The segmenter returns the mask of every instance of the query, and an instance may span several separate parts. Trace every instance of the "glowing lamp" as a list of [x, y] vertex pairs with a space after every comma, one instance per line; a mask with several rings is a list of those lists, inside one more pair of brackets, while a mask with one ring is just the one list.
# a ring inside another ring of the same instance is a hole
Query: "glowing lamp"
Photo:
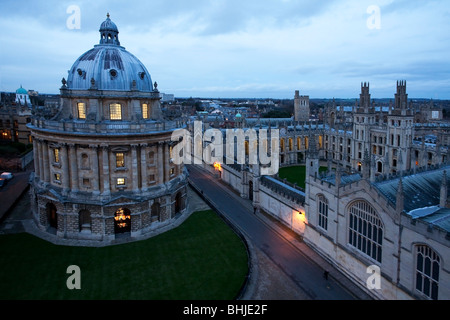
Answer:
[[215, 170], [220, 171], [221, 171], [221, 164], [219, 162], [215, 162], [214, 165]]

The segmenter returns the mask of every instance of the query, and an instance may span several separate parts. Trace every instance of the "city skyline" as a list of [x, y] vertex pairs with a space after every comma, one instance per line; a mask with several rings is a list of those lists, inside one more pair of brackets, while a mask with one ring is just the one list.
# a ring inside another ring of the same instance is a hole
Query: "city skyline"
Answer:
[[396, 80], [407, 80], [409, 98], [450, 99], [450, 63], [448, 56], [450, 45], [448, 33], [450, 5], [443, 1], [366, 1], [356, 2], [279, 0], [266, 2], [263, 7], [255, 1], [240, 3], [233, 1], [200, 1], [188, 4], [182, 1], [133, 2], [132, 6], [113, 1], [98, 1], [93, 4], [86, 1], [60, 2], [2, 1], [0, 15], [1, 36], [0, 91], [14, 92], [20, 86], [43, 93], [57, 94], [71, 64], [78, 56], [98, 43], [98, 21], [104, 18], [108, 11], [119, 29], [121, 45], [142, 60], [161, 92], [171, 93], [178, 97], [237, 98], [256, 98], [291, 99], [295, 89], [313, 98], [356, 98], [359, 94], [359, 83], [370, 82], [372, 98], [389, 98], [394, 95]]

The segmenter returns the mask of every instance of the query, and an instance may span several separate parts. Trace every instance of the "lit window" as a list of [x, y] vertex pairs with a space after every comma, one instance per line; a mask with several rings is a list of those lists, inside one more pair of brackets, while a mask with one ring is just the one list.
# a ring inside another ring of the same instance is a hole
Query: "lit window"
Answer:
[[436, 252], [429, 247], [425, 245], [417, 246], [417, 253], [416, 260], [417, 258], [416, 272], [416, 290], [424, 294], [428, 297], [434, 300], [438, 299], [439, 278], [440, 264], [440, 259]]
[[59, 173], [55, 174], [54, 175], [55, 181], [60, 182], [61, 181], [61, 177]]
[[124, 186], [125, 184], [125, 178], [117, 178], [117, 185], [120, 186]]
[[116, 168], [124, 168], [125, 166], [125, 164], [124, 153], [116, 153]]
[[175, 174], [175, 170], [176, 169], [172, 168], [170, 170], [170, 175], [174, 175]]
[[373, 207], [367, 201], [356, 201], [349, 209], [349, 244], [373, 259], [381, 263], [382, 255], [383, 227], [381, 220]]
[[110, 120], [122, 120], [122, 111], [121, 104], [110, 104]]
[[319, 220], [319, 225], [322, 229], [327, 230], [328, 222], [328, 202], [326, 198], [324, 196], [320, 195], [318, 200], [319, 200], [318, 216]]
[[149, 118], [148, 111], [148, 104], [142, 104], [142, 113], [143, 119], [147, 119]]
[[60, 155], [59, 151], [61, 150], [58, 149], [54, 149], [54, 161], [55, 163], [59, 163], [60, 161]]
[[78, 119], [86, 119], [86, 104], [84, 103], [79, 103], [77, 104], [78, 114]]

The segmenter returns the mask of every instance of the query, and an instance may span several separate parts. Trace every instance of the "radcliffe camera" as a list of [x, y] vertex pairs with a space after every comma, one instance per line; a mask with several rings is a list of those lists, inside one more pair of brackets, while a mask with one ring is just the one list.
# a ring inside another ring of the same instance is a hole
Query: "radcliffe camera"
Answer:
[[[448, 39], [450, 5], [445, 2], [312, 2], [307, 0], [258, 2], [212, 1], [185, 4], [178, 1], [140, 1], [124, 4], [102, 0], [94, 2], [1, 2], [0, 131], [0, 300], [27, 303], [38, 299], [43, 311], [55, 302], [70, 300], [110, 301], [112, 305], [100, 304], [97, 311], [128, 315], [141, 304], [144, 312], [157, 312], [173, 319], [193, 318], [284, 317], [313, 306], [310, 300], [320, 300], [321, 312], [336, 312], [330, 301], [423, 300], [450, 300], [450, 109]], [[81, 305], [69, 310], [87, 313]]]

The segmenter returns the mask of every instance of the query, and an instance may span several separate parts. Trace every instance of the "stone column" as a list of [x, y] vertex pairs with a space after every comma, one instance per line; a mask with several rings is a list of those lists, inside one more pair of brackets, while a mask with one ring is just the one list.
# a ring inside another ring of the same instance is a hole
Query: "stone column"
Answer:
[[132, 145], [131, 146], [131, 155], [132, 165], [131, 169], [132, 173], [132, 186], [133, 192], [138, 192], [139, 190], [139, 183], [138, 178], [139, 180], [138, 173], [138, 167], [137, 150], [138, 145], [134, 144]]
[[40, 181], [44, 182], [44, 166], [43, 151], [43, 144], [42, 140], [39, 139], [38, 142], [38, 149], [39, 167], [39, 177]]
[[43, 140], [42, 147], [43, 158], [44, 174], [44, 181], [45, 183], [49, 183], [50, 181], [50, 170], [49, 151], [48, 144], [44, 141]]
[[102, 170], [103, 190], [103, 195], [110, 195], [110, 180], [109, 161], [108, 146], [106, 145], [101, 145], [102, 151]]
[[147, 149], [148, 145], [146, 144], [142, 144], [140, 145], [141, 161], [141, 180], [142, 178], [141, 190], [144, 192], [148, 190], [148, 183], [147, 164]]
[[69, 144], [69, 158], [70, 168], [71, 184], [71, 188], [72, 192], [78, 192], [79, 185], [78, 172], [78, 165], [77, 161], [78, 159], [77, 157], [75, 144]]
[[164, 183], [164, 172], [165, 168], [164, 164], [163, 149], [164, 143], [160, 142], [157, 146], [157, 157], [158, 177], [158, 184], [160, 184]]
[[99, 167], [97, 145], [90, 145], [88, 146], [92, 149], [91, 153], [92, 173], [93, 171], [92, 178], [92, 184], [93, 192], [94, 194], [98, 194], [100, 193], [99, 180]]
[[70, 186], [69, 165], [69, 160], [68, 156], [67, 145], [66, 144], [62, 144], [60, 150], [61, 148], [61, 157], [60, 161], [62, 168], [62, 179], [63, 193], [66, 194], [69, 192]]
[[38, 143], [34, 138], [33, 143], [33, 149], [34, 165], [35, 177], [40, 177], [40, 163], [41, 159], [39, 157]]
[[169, 181], [170, 179], [170, 158], [169, 149], [170, 147], [168, 143], [165, 143], [164, 146], [164, 181], [165, 183]]
[[54, 176], [52, 176], [52, 172], [51, 168], [53, 167], [53, 163], [55, 162], [54, 155], [54, 149], [48, 146], [50, 145], [47, 142], [46, 152], [47, 150], [46, 154], [48, 155], [48, 164], [49, 162], [48, 171], [48, 175], [49, 179], [48, 182], [50, 183], [54, 180]]

